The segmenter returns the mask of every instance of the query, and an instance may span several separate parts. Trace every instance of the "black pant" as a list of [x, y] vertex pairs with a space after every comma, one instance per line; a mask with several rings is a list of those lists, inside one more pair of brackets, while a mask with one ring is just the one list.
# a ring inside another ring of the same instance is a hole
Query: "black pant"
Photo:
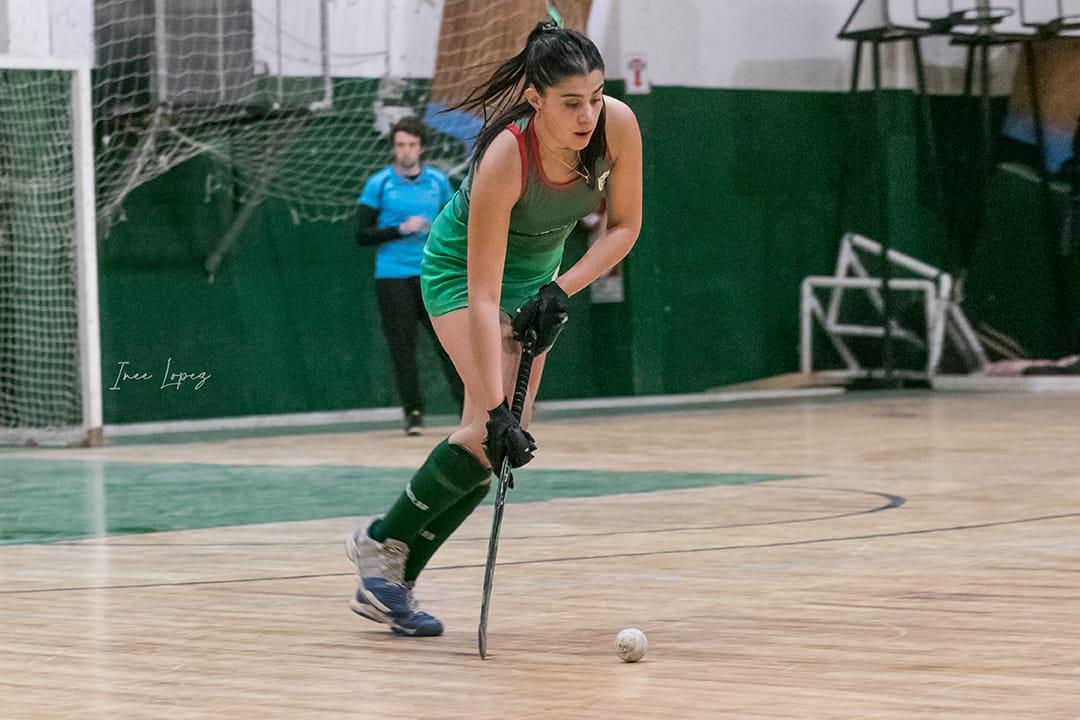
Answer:
[[422, 302], [419, 276], [399, 279], [376, 279], [375, 286], [384, 334], [391, 354], [397, 386], [404, 411], [408, 413], [415, 410], [423, 412], [423, 402], [420, 390], [416, 351], [417, 325], [424, 327], [429, 334], [441, 363], [450, 388], [450, 394], [460, 410], [464, 399], [464, 386], [446, 353], [439, 342]]

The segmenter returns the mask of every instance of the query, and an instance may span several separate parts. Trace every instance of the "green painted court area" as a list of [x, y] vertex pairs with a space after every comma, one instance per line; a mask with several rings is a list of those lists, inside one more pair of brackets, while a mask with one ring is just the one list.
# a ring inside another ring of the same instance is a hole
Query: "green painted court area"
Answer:
[[[386, 508], [397, 496], [414, 471], [406, 468], [351, 466], [281, 466], [193, 464], [143, 464], [112, 462], [17, 459], [8, 457], [0, 470], [0, 544], [39, 543], [101, 536], [157, 532], [374, 514]], [[763, 474], [620, 472], [527, 469], [517, 473], [517, 482], [509, 497], [515, 503], [729, 485], [743, 485], [795, 477]]]

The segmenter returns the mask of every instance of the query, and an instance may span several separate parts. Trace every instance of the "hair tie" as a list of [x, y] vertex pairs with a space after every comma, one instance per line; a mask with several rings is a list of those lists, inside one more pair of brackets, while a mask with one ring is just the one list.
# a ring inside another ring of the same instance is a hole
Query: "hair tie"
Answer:
[[555, 24], [555, 27], [549, 27], [545, 28], [545, 31], [552, 31], [564, 28], [564, 21], [562, 16], [554, 4], [552, 0], [547, 0], [547, 12]]

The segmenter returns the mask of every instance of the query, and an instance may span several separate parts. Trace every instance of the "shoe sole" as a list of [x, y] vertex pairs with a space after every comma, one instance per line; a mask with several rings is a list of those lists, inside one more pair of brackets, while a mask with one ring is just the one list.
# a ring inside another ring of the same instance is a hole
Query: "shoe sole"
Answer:
[[437, 632], [423, 632], [418, 629], [408, 629], [396, 624], [391, 624], [390, 630], [396, 635], [406, 637], [436, 637], [442, 634], [444, 631], [440, 628]]
[[368, 604], [358, 602], [355, 598], [350, 600], [350, 608], [354, 613], [372, 621], [383, 624], [393, 626], [394, 623], [391, 617], [380, 612], [374, 607]]

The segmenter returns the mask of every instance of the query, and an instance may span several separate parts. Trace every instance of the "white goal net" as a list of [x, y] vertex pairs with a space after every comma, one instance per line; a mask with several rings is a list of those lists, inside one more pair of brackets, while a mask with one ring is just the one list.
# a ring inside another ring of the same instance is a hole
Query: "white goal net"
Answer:
[[100, 435], [101, 421], [99, 351], [97, 332], [96, 266], [94, 248], [92, 143], [88, 119], [90, 82], [88, 68], [71, 64], [0, 58], [0, 442], [95, 442]]
[[[478, 124], [474, 118], [439, 112], [462, 98], [480, 78], [517, 50], [531, 26], [547, 15], [547, 0], [96, 0], [95, 11], [96, 78], [94, 92], [94, 120], [99, 141], [97, 163], [99, 220], [104, 228], [122, 218], [122, 200], [132, 189], [196, 154], [209, 153], [231, 169], [241, 203], [272, 197], [288, 202], [297, 221], [340, 220], [352, 212], [362, 180], [388, 162], [387, 128], [400, 117], [416, 114], [433, 130], [425, 148], [425, 161], [452, 173], [464, 168]], [[584, 28], [591, 0], [565, 0], [559, 4], [570, 26]]]

